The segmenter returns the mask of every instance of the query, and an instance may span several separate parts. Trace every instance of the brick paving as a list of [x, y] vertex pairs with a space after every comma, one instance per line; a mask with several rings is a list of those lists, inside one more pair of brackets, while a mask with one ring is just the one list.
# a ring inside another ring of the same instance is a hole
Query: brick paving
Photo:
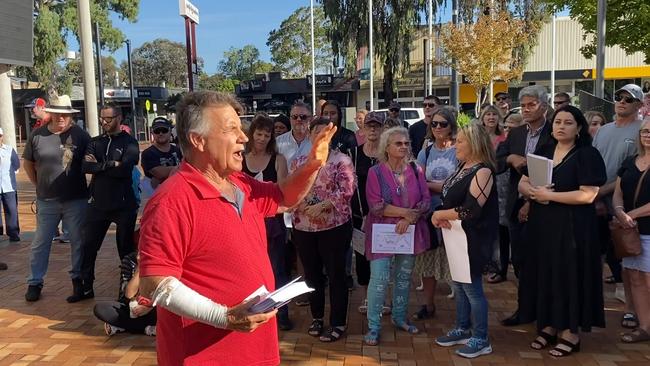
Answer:
[[[27, 303], [24, 299], [28, 269], [29, 246], [35, 226], [35, 217], [30, 208], [35, 191], [22, 172], [19, 176], [19, 209], [23, 240], [17, 244], [10, 244], [6, 236], [0, 237], [0, 260], [9, 264], [9, 270], [0, 272], [0, 365], [156, 365], [155, 338], [121, 334], [109, 338], [103, 334], [103, 325], [91, 314], [95, 301], [112, 300], [117, 296], [118, 264], [113, 231], [109, 233], [97, 261], [96, 299], [68, 305], [65, 300], [72, 290], [67, 272], [69, 265], [69, 247], [65, 244], [53, 243], [49, 269], [41, 300], [35, 303]], [[622, 307], [613, 297], [613, 285], [605, 285], [608, 329], [599, 329], [582, 337], [582, 352], [563, 360], [554, 360], [544, 352], [534, 351], [527, 346], [535, 334], [533, 325], [510, 328], [501, 327], [497, 322], [516, 308], [516, 289], [512, 281], [496, 285], [486, 285], [485, 290], [489, 300], [489, 330], [494, 350], [493, 354], [470, 361], [454, 355], [453, 350], [434, 345], [433, 339], [451, 326], [454, 318], [454, 301], [446, 298], [447, 286], [440, 286], [437, 302], [438, 312], [434, 319], [416, 323], [422, 333], [413, 336], [393, 329], [386, 317], [379, 347], [364, 346], [362, 339], [368, 322], [355, 310], [365, 296], [359, 287], [351, 293], [348, 334], [345, 338], [332, 344], [324, 344], [306, 334], [310, 320], [308, 307], [291, 306], [291, 316], [296, 325], [295, 331], [280, 333], [282, 365], [394, 365], [403, 366], [426, 365], [504, 365], [523, 365], [650, 366], [650, 343], [628, 345], [620, 343], [618, 339], [622, 329], [619, 324]], [[411, 299], [421, 294], [414, 291]], [[415, 311], [417, 306], [413, 305], [410, 310]]]

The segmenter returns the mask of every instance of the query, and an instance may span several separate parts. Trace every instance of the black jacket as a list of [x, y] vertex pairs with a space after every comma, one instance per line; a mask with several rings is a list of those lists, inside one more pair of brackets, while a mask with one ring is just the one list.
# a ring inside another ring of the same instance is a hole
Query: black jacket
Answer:
[[[506, 140], [499, 144], [496, 152], [497, 164], [497, 174], [510, 170], [508, 193], [506, 204], [506, 214], [509, 217], [515, 217], [519, 209], [523, 204], [523, 200], [519, 199], [518, 184], [521, 178], [521, 174], [511, 166], [506, 163], [507, 158], [511, 153], [525, 157], [526, 143], [528, 131], [528, 125], [524, 125], [511, 129]], [[542, 130], [534, 152], [535, 155], [550, 145], [555, 145], [555, 141], [551, 136], [552, 124], [547, 121]]]
[[356, 136], [354, 132], [344, 127], [339, 126], [330, 143], [330, 148], [341, 152], [350, 156], [355, 153], [355, 148], [357, 147]]
[[100, 210], [131, 209], [138, 208], [133, 187], [133, 170], [139, 161], [139, 143], [130, 135], [123, 131], [116, 135], [109, 135], [105, 134], [92, 138], [87, 147], [85, 155], [93, 155], [98, 162], [89, 162], [84, 159], [82, 169], [84, 173], [93, 175], [90, 186], [90, 203]]

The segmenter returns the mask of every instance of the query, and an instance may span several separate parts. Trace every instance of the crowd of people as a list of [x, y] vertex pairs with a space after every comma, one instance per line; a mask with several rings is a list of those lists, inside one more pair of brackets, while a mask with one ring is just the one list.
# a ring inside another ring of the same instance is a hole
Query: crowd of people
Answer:
[[[638, 85], [628, 84], [615, 92], [615, 116], [609, 118], [598, 111], [581, 112], [564, 92], [550, 97], [542, 85], [527, 86], [517, 94], [520, 108], [513, 109], [510, 94], [502, 92], [469, 125], [459, 125], [458, 112], [433, 95], [423, 98], [424, 119], [411, 125], [399, 119], [399, 103], [390, 103], [387, 114], [363, 110], [355, 113], [356, 133], [345, 127], [342, 106], [336, 101], [323, 101], [313, 116], [311, 105], [297, 100], [286, 117], [257, 114], [245, 132], [238, 117], [243, 107], [231, 96], [213, 92], [188, 93], [178, 105], [176, 125], [178, 144], [172, 144], [172, 123], [161, 116], [152, 122], [152, 145], [140, 154], [138, 142], [121, 128], [121, 108], [110, 105], [100, 108], [102, 135], [92, 138], [73, 122], [74, 110], [67, 95], [52, 99], [44, 109], [49, 121], [32, 132], [24, 149], [24, 168], [37, 193], [37, 228], [31, 248], [27, 301], [39, 301], [51, 248], [60, 220], [70, 230], [72, 303], [94, 297], [95, 260], [111, 222], [117, 224], [116, 241], [122, 269], [119, 302], [96, 304], [95, 312], [109, 335], [125, 331], [157, 335], [159, 362], [165, 366], [218, 359], [227, 364], [279, 364], [278, 331], [294, 329], [287, 305], [261, 315], [248, 311], [255, 300], [246, 297], [262, 284], [270, 290], [288, 283], [294, 269], [292, 252], [297, 258], [295, 269], [313, 290], [306, 299], [312, 319], [305, 332], [323, 342], [335, 342], [346, 335], [352, 270], [366, 298], [357, 311], [366, 314], [368, 327], [362, 341], [371, 347], [380, 344], [382, 317], [389, 314], [394, 328], [417, 335], [418, 321], [436, 316], [436, 287], [448, 284], [457, 307], [454, 327], [434, 339], [440, 347], [458, 346], [456, 353], [469, 359], [494, 352], [488, 332], [488, 300], [482, 287], [508, 281], [510, 263], [518, 282], [518, 309], [500, 324], [507, 326], [536, 322], [537, 335], [529, 343], [533, 350], [547, 349], [553, 357], [564, 357], [580, 350], [582, 332], [605, 326], [603, 281], [614, 283], [625, 306], [621, 326], [630, 329], [620, 337], [626, 343], [650, 341], [650, 185], [644, 175], [650, 165], [650, 113], [645, 113], [644, 101], [649, 100]], [[0, 146], [0, 186], [9, 240], [20, 240], [16, 210], [15, 173], [20, 163], [14, 150]], [[469, 280], [451, 277], [457, 262], [449, 262], [444, 233], [455, 227], [466, 234]], [[639, 231], [642, 248], [640, 255], [617, 258], [608, 228], [610, 220]], [[406, 252], [379, 251], [373, 232], [389, 224], [396, 235], [412, 234], [412, 247]], [[535, 186], [526, 163], [530, 153], [552, 160], [552, 184]], [[155, 192], [145, 207], [139, 233], [136, 229], [141, 187]], [[412, 284], [421, 284], [423, 301], [414, 314], [408, 314]], [[139, 185], [139, 162], [149, 187]], [[603, 278], [603, 260], [610, 266], [611, 278]], [[325, 321], [326, 299], [330, 313]], [[93, 177], [87, 186], [86, 173]]]

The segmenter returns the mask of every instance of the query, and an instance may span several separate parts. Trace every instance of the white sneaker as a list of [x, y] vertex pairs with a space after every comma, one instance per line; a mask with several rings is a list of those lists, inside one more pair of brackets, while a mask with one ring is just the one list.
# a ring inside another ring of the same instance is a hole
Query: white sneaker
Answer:
[[616, 299], [623, 303], [626, 303], [625, 292], [625, 288], [624, 290], [623, 284], [616, 284], [616, 288], [614, 296]]
[[114, 335], [118, 333], [121, 333], [127, 331], [124, 329], [119, 327], [113, 326], [107, 323], [104, 323], [104, 330], [106, 334], [106, 335], [110, 336]]
[[146, 326], [144, 330], [144, 334], [150, 336], [156, 336], [156, 326]]

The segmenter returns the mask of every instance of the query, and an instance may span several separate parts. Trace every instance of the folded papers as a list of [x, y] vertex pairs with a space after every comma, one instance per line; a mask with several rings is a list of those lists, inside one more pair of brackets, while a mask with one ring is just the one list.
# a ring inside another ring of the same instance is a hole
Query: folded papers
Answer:
[[269, 293], [265, 286], [263, 285], [245, 299], [248, 300], [257, 296], [260, 296], [259, 300], [249, 310], [250, 312], [255, 314], [268, 312], [278, 308], [290, 302], [294, 298], [305, 293], [313, 291], [315, 290], [307, 286], [307, 284], [303, 281], [297, 281], [301, 278], [298, 277], [275, 291]]

